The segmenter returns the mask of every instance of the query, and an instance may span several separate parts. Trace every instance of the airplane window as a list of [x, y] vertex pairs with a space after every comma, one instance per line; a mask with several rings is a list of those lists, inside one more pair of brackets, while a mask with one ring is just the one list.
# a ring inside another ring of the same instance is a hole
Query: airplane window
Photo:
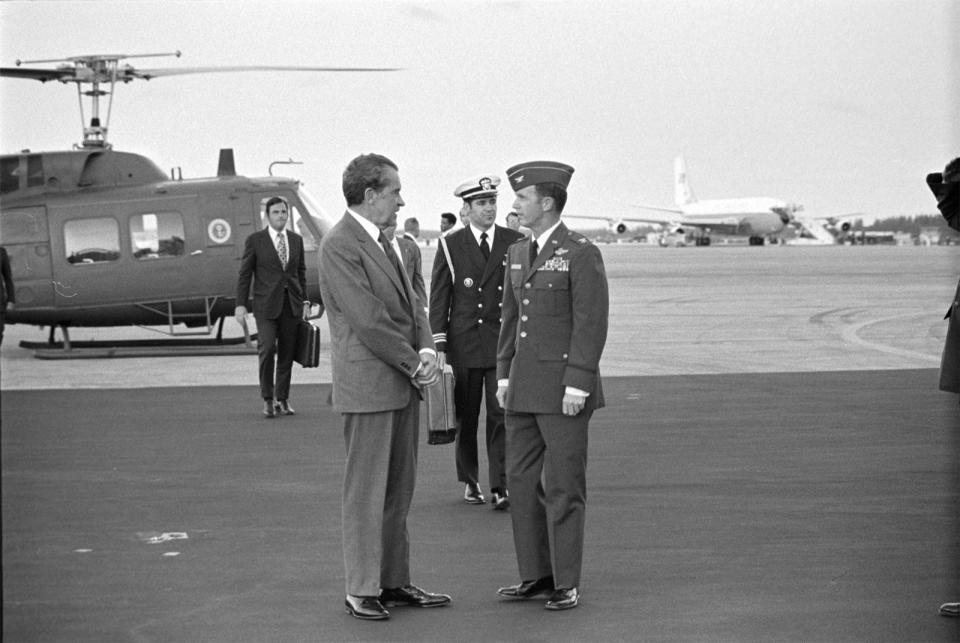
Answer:
[[0, 193], [7, 193], [19, 189], [19, 156], [7, 156], [0, 159]]
[[175, 212], [163, 212], [135, 215], [130, 218], [131, 247], [135, 258], [144, 260], [183, 255], [185, 251], [185, 237], [182, 216]]
[[65, 222], [64, 227], [64, 238], [66, 259], [70, 264], [88, 264], [113, 261], [118, 260], [120, 256], [119, 227], [115, 219], [107, 217], [87, 219], [76, 219]]
[[40, 155], [29, 155], [27, 158], [27, 187], [41, 186], [44, 185], [44, 176], [42, 158]]

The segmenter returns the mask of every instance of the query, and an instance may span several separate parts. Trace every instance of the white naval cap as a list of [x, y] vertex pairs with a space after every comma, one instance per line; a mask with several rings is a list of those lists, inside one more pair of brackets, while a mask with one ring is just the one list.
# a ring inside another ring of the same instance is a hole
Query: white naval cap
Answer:
[[497, 195], [497, 188], [501, 182], [499, 176], [492, 174], [485, 174], [468, 180], [460, 184], [454, 192], [454, 196], [464, 199], [466, 201], [482, 197]]

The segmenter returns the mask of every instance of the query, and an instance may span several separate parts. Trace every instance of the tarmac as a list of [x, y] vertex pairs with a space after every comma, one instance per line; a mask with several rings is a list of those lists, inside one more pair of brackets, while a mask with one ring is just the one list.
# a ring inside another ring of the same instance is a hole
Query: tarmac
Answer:
[[[340, 418], [326, 405], [330, 365], [294, 371], [294, 417], [261, 420], [253, 356], [56, 360], [36, 360], [16, 343], [45, 337], [45, 331], [9, 326], [0, 354], [4, 641], [960, 641], [960, 620], [938, 616], [939, 603], [960, 600], [960, 410], [957, 396], [937, 391], [937, 368], [946, 325], [942, 318], [956, 285], [960, 262], [953, 248], [792, 247], [655, 249], [632, 246], [603, 246], [611, 288], [611, 331], [601, 367], [608, 404], [592, 420], [582, 606], [568, 612], [548, 613], [539, 602], [500, 601], [495, 588], [518, 581], [508, 514], [462, 503], [450, 446], [421, 446], [417, 490], [410, 518], [413, 583], [454, 596], [452, 606], [429, 610], [394, 608], [389, 622], [360, 622], [344, 614], [339, 518], [343, 450]], [[137, 335], [138, 330], [76, 329], [74, 339]]]

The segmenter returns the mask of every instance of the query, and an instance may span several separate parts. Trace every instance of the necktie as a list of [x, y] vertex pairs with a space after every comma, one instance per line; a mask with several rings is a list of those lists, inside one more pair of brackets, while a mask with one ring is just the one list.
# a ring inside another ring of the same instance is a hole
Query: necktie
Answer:
[[402, 283], [404, 279], [404, 272], [398, 256], [396, 254], [390, 242], [386, 238], [382, 231], [379, 236], [379, 241], [387, 257], [397, 272]]
[[490, 254], [490, 248], [487, 241], [488, 234], [484, 231], [480, 236], [480, 250], [483, 255], [485, 260], [489, 258]]
[[277, 238], [277, 250], [280, 261], [283, 267], [286, 268], [288, 261], [288, 254], [286, 240], [286, 235], [284, 231], [280, 231]]
[[530, 265], [533, 264], [538, 254], [539, 248], [538, 244], [536, 239], [533, 239], [530, 245]]

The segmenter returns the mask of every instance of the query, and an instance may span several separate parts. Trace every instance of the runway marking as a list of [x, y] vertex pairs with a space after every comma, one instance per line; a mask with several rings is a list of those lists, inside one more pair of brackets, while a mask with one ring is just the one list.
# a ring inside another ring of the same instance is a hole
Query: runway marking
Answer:
[[894, 347], [887, 345], [868, 341], [859, 337], [858, 333], [864, 328], [871, 325], [900, 319], [916, 317], [926, 317], [930, 313], [913, 313], [887, 317], [858, 323], [847, 326], [843, 329], [841, 335], [844, 341], [888, 354], [901, 356], [939, 364], [941, 357]]

